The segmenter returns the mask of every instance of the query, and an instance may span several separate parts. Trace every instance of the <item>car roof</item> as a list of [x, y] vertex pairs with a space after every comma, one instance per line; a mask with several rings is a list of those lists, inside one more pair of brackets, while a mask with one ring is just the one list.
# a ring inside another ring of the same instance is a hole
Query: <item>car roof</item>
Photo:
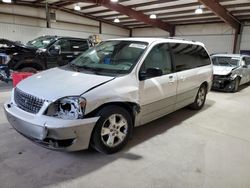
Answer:
[[85, 40], [89, 40], [87, 38], [83, 38], [73, 37], [62, 36], [52, 35], [44, 35], [39, 37], [52, 37], [58, 39], [65, 38], [70, 39], [74, 39]]
[[211, 56], [214, 57], [228, 57], [237, 58], [246, 57], [250, 57], [249, 55], [237, 54], [215, 54]]
[[146, 42], [150, 44], [154, 42], [158, 42], [158, 41], [162, 42], [173, 43], [177, 43], [192, 44], [199, 45], [204, 47], [204, 44], [200, 42], [194, 41], [189, 40], [180, 38], [148, 38], [144, 37], [146, 38], [140, 37], [132, 37], [128, 38], [119, 38], [106, 40], [106, 41], [115, 40], [129, 41]]

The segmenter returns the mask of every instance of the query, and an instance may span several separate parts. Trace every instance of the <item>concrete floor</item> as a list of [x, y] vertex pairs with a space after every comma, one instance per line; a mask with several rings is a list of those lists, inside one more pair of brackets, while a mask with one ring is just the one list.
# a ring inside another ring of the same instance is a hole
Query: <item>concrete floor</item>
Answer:
[[[243, 87], [239, 92], [234, 94], [230, 93], [212, 92], [208, 95], [207, 102], [204, 109], [198, 113], [187, 109], [183, 109], [176, 112], [142, 127], [136, 128], [134, 137], [123, 151], [113, 155], [106, 155], [100, 154], [94, 151], [85, 151], [70, 153], [52, 151], [45, 149], [30, 142], [11, 128], [3, 114], [3, 108], [0, 109], [0, 188], [30, 188], [49, 187], [94, 188], [98, 187], [115, 188], [136, 188], [140, 187], [153, 188], [246, 188], [250, 188], [250, 87]], [[10, 88], [1, 83], [0, 90], [0, 106], [10, 96]]]

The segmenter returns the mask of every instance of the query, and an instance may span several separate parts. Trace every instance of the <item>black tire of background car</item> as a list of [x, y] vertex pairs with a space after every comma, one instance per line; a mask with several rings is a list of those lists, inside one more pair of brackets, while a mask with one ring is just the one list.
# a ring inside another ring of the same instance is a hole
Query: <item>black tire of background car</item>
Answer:
[[[127, 143], [130, 137], [133, 127], [132, 120], [130, 114], [124, 108], [114, 105], [109, 105], [111, 106], [107, 106], [100, 110], [98, 114], [97, 113], [97, 117], [100, 116], [100, 117], [96, 124], [92, 133], [90, 145], [92, 147], [96, 150], [102, 153], [109, 154], [111, 154], [117, 152], [123, 148]], [[128, 127], [126, 136], [124, 140], [118, 145], [114, 147], [109, 147], [103, 143], [101, 136], [101, 133], [102, 127], [104, 123], [112, 114], [119, 114], [123, 116], [127, 121], [127, 123]]]
[[[204, 84], [202, 84], [199, 89], [196, 96], [194, 103], [193, 103], [190, 105], [189, 106], [190, 109], [194, 110], [198, 110], [202, 109], [204, 105], [206, 100], [207, 90], [207, 86]], [[203, 88], [205, 91], [205, 96], [204, 100], [200, 106], [198, 103], [198, 97], [199, 93]]]
[[37, 71], [35, 68], [31, 67], [25, 67], [21, 69], [20, 72], [27, 72], [36, 73]]
[[235, 77], [234, 84], [233, 92], [238, 92], [239, 89], [240, 79], [238, 76], [236, 79]]

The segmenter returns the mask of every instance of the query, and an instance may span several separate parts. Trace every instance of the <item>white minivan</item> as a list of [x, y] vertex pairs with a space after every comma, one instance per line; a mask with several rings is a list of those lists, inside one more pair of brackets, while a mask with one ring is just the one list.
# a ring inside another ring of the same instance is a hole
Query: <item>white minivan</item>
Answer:
[[108, 153], [115, 153], [123, 147], [131, 136], [134, 127], [145, 124], [188, 105], [192, 108], [198, 110], [202, 108], [205, 102], [207, 92], [211, 89], [212, 79], [212, 66], [210, 58], [203, 44], [198, 42], [179, 39], [143, 38], [122, 38], [105, 41], [85, 52], [66, 66], [52, 69], [38, 73], [22, 81], [13, 90], [11, 98], [4, 106], [7, 118], [11, 125], [20, 133], [31, 140], [47, 148], [70, 151], [82, 150], [90, 146], [101, 152]]

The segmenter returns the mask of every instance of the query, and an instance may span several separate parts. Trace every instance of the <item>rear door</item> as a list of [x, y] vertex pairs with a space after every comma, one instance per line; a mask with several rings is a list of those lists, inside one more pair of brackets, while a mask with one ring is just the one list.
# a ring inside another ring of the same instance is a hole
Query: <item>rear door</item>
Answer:
[[80, 54], [89, 49], [89, 44], [87, 40], [73, 39], [71, 39], [70, 42], [71, 49], [71, 53], [72, 54], [68, 55], [68, 57], [70, 60], [71, 61], [80, 55]]
[[[51, 46], [50, 46], [49, 50], [49, 54], [47, 58], [47, 67], [50, 68], [51, 68], [64, 65], [68, 63], [71, 59], [71, 45], [69, 40], [63, 38], [58, 40]], [[60, 53], [58, 54], [54, 54], [50, 52], [54, 47], [60, 47]]]
[[140, 68], [140, 72], [145, 73], [148, 68], [158, 68], [162, 70], [163, 74], [162, 76], [150, 78], [139, 82], [139, 98], [141, 106], [140, 120], [140, 124], [144, 124], [160, 117], [167, 114], [173, 112], [176, 99], [177, 78], [176, 73], [174, 73], [171, 55], [168, 43], [162, 43], [154, 46], [148, 54]]
[[[179, 109], [193, 102], [195, 98], [199, 88], [202, 83], [207, 80], [207, 76], [208, 78], [211, 73], [211, 63], [209, 56], [206, 51], [202, 46], [193, 44], [183, 43], [172, 43], [170, 44], [172, 51], [173, 57], [175, 65], [175, 70], [177, 74], [177, 81], [178, 79], [177, 88], [177, 96], [175, 110]], [[206, 68], [203, 67], [207, 65], [210, 65]]]

